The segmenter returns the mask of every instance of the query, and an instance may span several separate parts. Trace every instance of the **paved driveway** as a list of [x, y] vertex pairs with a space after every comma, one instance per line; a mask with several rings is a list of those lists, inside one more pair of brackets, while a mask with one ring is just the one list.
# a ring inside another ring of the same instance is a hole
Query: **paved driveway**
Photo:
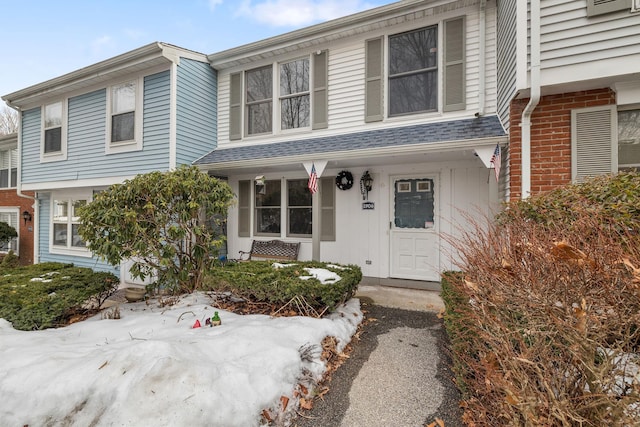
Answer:
[[449, 368], [450, 361], [447, 351], [447, 339], [442, 322], [433, 311], [415, 311], [374, 305], [363, 300], [362, 307], [366, 318], [376, 320], [366, 323], [350, 357], [333, 375], [332, 380], [327, 385], [330, 389], [323, 400], [317, 399], [313, 410], [304, 412], [292, 425], [299, 427], [422, 427], [439, 418], [443, 420], [446, 427], [462, 427], [459, 393], [453, 382], [453, 375]]

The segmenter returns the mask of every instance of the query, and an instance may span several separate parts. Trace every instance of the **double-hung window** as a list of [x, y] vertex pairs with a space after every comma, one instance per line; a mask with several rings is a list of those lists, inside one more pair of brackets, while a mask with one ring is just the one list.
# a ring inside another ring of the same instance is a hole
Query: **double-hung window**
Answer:
[[107, 131], [107, 153], [129, 151], [142, 149], [142, 108], [141, 95], [142, 79], [135, 79], [114, 85], [108, 88]]
[[256, 185], [255, 210], [255, 227], [254, 232], [258, 235], [270, 235], [279, 236], [281, 231], [281, 180], [266, 180], [263, 185]]
[[247, 126], [246, 131], [248, 135], [254, 135], [272, 132], [272, 107], [273, 101], [272, 96], [273, 92], [272, 73], [272, 65], [252, 70], [246, 72], [246, 108]]
[[389, 37], [389, 116], [438, 110], [438, 29], [436, 25]]
[[280, 111], [281, 129], [288, 129], [308, 127], [310, 122], [310, 104], [309, 81], [309, 58], [304, 58], [280, 64]]
[[66, 159], [66, 101], [59, 101], [46, 104], [42, 107], [42, 131], [41, 161], [53, 161]]
[[310, 237], [312, 234], [312, 195], [307, 186], [309, 180], [305, 179], [300, 179], [296, 180], [287, 180], [287, 208], [288, 212], [287, 223], [288, 225], [287, 236], [296, 237]]
[[53, 200], [52, 231], [52, 244], [54, 249], [86, 249], [86, 244], [82, 239], [78, 232], [80, 221], [77, 211], [80, 207], [86, 205], [87, 199], [65, 198], [60, 197]]
[[629, 110], [618, 110], [618, 171], [640, 171], [640, 109], [633, 109]]
[[12, 149], [10, 150], [0, 150], [0, 188], [12, 188], [17, 186], [17, 172], [18, 154], [17, 149]]
[[[15, 229], [19, 233], [20, 232], [19, 228], [18, 217], [19, 211], [16, 209], [0, 208], [0, 222], [4, 222]], [[12, 239], [8, 242], [4, 242], [0, 243], [0, 253], [6, 253], [11, 250], [17, 253], [18, 251], [18, 245], [19, 237], [17, 237]]]

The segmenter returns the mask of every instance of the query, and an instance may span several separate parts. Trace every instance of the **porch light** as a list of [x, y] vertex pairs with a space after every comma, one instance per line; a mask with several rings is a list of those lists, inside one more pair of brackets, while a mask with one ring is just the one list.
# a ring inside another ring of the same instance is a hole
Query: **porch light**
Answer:
[[367, 170], [362, 176], [360, 181], [361, 185], [361, 192], [363, 195], [363, 200], [368, 200], [368, 192], [371, 191], [373, 183], [373, 179]]
[[26, 223], [31, 221], [32, 220], [32, 216], [29, 211], [25, 210], [22, 214], [22, 217], [24, 221], [25, 226], [26, 224]]

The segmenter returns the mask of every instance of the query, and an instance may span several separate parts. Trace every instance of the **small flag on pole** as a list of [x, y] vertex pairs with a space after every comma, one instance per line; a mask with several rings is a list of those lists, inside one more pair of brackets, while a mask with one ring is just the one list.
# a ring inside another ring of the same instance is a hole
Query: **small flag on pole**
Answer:
[[499, 177], [501, 165], [501, 149], [499, 144], [497, 144], [493, 154], [491, 158], [490, 163], [494, 166], [494, 170], [497, 183], [498, 181], [499, 183]]
[[318, 191], [318, 182], [317, 184], [318, 179], [317, 172], [316, 174], [315, 164], [312, 164], [312, 167], [308, 183], [308, 187], [311, 193], [314, 194]]

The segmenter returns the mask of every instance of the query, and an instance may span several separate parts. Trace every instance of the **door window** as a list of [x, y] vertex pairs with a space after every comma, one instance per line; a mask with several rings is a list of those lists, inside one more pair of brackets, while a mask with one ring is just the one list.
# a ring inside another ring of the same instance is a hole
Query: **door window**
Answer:
[[396, 228], [430, 229], [434, 227], [434, 183], [433, 179], [420, 178], [418, 179], [400, 179], [395, 182], [394, 197], [394, 224]]

